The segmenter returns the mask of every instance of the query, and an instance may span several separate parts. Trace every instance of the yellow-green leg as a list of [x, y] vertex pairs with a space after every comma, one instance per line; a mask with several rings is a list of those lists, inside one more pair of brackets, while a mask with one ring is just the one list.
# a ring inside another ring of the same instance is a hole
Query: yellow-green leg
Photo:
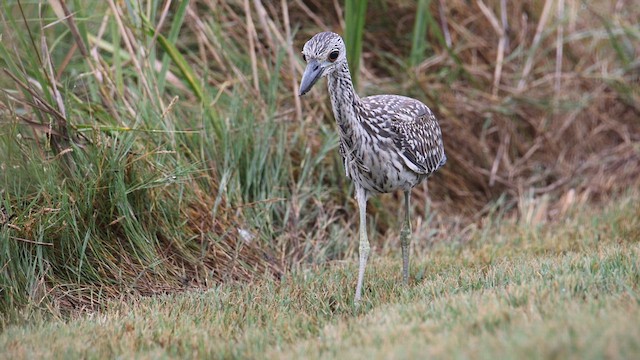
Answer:
[[364, 274], [370, 250], [370, 247], [367, 235], [366, 222], [366, 207], [368, 195], [364, 189], [356, 187], [356, 199], [358, 204], [360, 217], [359, 232], [359, 264], [358, 279], [354, 301], [356, 305], [360, 302], [361, 298], [364, 278]]
[[410, 191], [404, 191], [405, 201], [405, 218], [400, 235], [401, 246], [402, 250], [403, 265], [402, 272], [403, 280], [404, 284], [408, 284], [409, 274], [409, 248], [411, 237], [410, 209]]

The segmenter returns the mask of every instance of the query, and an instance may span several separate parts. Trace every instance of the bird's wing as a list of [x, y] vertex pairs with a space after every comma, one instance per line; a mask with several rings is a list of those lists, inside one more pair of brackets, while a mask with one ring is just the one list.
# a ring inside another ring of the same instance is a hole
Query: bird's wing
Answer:
[[362, 99], [368, 112], [362, 116], [378, 120], [379, 126], [376, 130], [376, 136], [391, 138], [398, 154], [409, 168], [419, 174], [429, 175], [445, 164], [446, 158], [443, 145], [441, 129], [432, 111], [424, 103], [412, 98], [395, 95], [374, 95]]
[[393, 140], [399, 154], [409, 168], [417, 173], [427, 175], [432, 173], [442, 166], [446, 161], [443, 144], [441, 130], [433, 113], [425, 106], [425, 112], [417, 116], [411, 121], [407, 121], [399, 120], [390, 122], [393, 136]]

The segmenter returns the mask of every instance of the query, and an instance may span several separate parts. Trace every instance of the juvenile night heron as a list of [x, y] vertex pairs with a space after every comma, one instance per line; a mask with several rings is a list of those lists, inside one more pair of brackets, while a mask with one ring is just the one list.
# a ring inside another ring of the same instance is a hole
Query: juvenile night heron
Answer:
[[346, 175], [354, 182], [360, 218], [359, 235], [359, 271], [354, 301], [358, 303], [361, 299], [364, 274], [370, 249], [366, 231], [366, 204], [370, 195], [403, 190], [405, 201], [405, 219], [401, 232], [401, 243], [403, 263], [402, 275], [404, 284], [408, 283], [409, 271], [409, 248], [411, 231], [409, 202], [411, 189], [444, 165], [446, 161], [440, 127], [434, 115], [426, 105], [416, 99], [395, 95], [379, 95], [360, 98], [354, 90], [347, 62], [344, 41], [339, 35], [331, 32], [323, 32], [315, 35], [304, 45], [302, 53], [307, 65], [300, 84], [300, 95], [305, 95], [321, 77], [327, 77], [329, 94], [340, 137], [340, 153], [343, 158]]

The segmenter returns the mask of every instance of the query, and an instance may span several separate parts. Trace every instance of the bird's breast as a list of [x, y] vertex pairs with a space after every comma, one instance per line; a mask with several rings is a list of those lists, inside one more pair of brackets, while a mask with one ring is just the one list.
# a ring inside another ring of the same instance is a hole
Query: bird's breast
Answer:
[[407, 167], [404, 161], [396, 151], [391, 138], [377, 135], [365, 131], [354, 131], [353, 136], [347, 139], [341, 139], [341, 154], [344, 160], [344, 165], [347, 176], [358, 185], [373, 193], [386, 193], [398, 190], [409, 190], [420, 182], [425, 177], [416, 173]]

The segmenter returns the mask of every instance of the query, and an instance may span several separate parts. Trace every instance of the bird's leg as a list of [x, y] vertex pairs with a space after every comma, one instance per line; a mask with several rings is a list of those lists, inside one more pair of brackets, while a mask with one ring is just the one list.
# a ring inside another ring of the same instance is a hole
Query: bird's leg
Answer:
[[409, 246], [411, 238], [410, 208], [409, 207], [410, 195], [410, 191], [404, 191], [405, 201], [405, 218], [400, 235], [401, 245], [402, 250], [403, 266], [402, 270], [403, 280], [404, 284], [408, 284], [409, 274]]
[[361, 299], [365, 268], [367, 263], [368, 256], [370, 251], [370, 247], [367, 235], [366, 220], [366, 214], [367, 194], [364, 189], [357, 187], [356, 190], [356, 198], [358, 203], [360, 219], [359, 230], [359, 266], [358, 279], [354, 301], [357, 305]]

